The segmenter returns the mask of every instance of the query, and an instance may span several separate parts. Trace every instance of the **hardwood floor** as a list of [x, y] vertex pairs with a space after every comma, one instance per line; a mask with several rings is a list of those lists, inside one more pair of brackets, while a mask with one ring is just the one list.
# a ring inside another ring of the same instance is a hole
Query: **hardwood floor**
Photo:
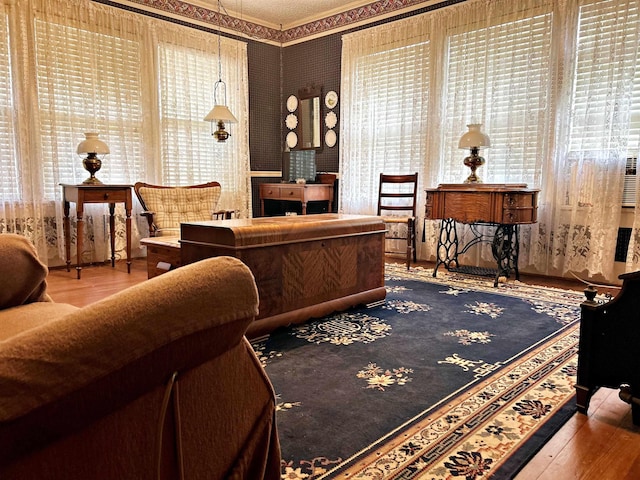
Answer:
[[67, 272], [65, 268], [59, 268], [51, 269], [47, 278], [48, 292], [54, 301], [74, 305], [80, 307], [87, 305], [143, 281], [147, 280], [146, 259], [133, 259], [131, 267], [131, 273], [127, 274], [126, 261], [117, 261], [114, 269], [109, 263], [86, 267], [82, 269], [80, 280], [76, 279], [76, 272], [75, 267], [71, 267], [71, 272]]
[[[515, 480], [566, 480], [570, 479], [593, 480], [640, 480], [640, 427], [632, 425], [630, 406], [619, 399], [616, 390], [600, 389], [592, 398], [588, 416], [576, 413], [546, 444], [515, 478]], [[130, 274], [126, 274], [126, 262], [117, 262], [115, 269], [108, 265], [93, 266], [84, 268], [80, 280], [76, 279], [75, 269], [68, 273], [65, 269], [53, 269], [48, 276], [48, 291], [54, 301], [69, 303], [81, 307], [147, 279], [145, 259], [134, 259]], [[583, 291], [584, 285], [577, 281], [541, 277], [521, 274], [520, 280], [527, 283]], [[421, 265], [432, 268], [433, 264], [421, 263]], [[616, 290], [611, 288], [610, 293], [615, 294]], [[389, 257], [388, 261], [397, 261]]]

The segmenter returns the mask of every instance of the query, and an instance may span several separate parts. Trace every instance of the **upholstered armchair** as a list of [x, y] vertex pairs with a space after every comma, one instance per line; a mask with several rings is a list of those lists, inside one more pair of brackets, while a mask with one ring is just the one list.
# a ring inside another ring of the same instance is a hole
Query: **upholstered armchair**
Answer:
[[221, 185], [217, 182], [211, 182], [203, 184], [177, 187], [155, 185], [139, 182], [134, 185], [134, 190], [143, 208], [142, 215], [147, 218], [149, 229], [149, 237], [164, 236], [178, 237], [180, 232], [180, 222], [204, 221], [208, 220], [230, 218], [234, 215], [234, 211], [221, 210], [217, 208], [221, 193]]
[[84, 308], [54, 302], [47, 294], [47, 267], [38, 260], [34, 247], [22, 236], [0, 233], [0, 478], [15, 480], [65, 480], [88, 479], [106, 480], [243, 479], [280, 479], [280, 453], [275, 421], [275, 398], [271, 384], [244, 333], [257, 314], [258, 300], [256, 285], [249, 269], [234, 257], [217, 257], [197, 262], [139, 284]]

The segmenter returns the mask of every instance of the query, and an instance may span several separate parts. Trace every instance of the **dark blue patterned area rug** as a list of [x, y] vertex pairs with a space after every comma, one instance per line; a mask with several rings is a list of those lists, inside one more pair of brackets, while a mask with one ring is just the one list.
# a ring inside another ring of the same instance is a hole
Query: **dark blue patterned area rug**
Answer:
[[493, 280], [443, 272], [433, 279], [432, 270], [388, 264], [386, 270], [387, 297], [384, 304], [350, 311], [276, 331], [269, 338], [253, 344], [273, 384], [278, 400], [277, 422], [282, 450], [282, 478], [314, 480], [324, 478], [374, 479], [401, 478], [448, 479], [511, 478], [560, 426], [575, 412], [574, 390], [581, 293], [528, 285], [512, 281], [493, 287]]

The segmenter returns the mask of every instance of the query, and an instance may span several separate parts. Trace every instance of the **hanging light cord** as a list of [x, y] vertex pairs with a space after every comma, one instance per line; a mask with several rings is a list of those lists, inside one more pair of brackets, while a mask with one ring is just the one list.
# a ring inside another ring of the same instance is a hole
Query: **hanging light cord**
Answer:
[[219, 24], [218, 35], [218, 53], [219, 59], [218, 63], [219, 71], [219, 81], [222, 81], [221, 74], [221, 4], [220, 0], [218, 0], [218, 20]]
[[[215, 83], [214, 88], [214, 104], [217, 104], [217, 90], [220, 83], [224, 84], [222, 80], [222, 76], [221, 57], [221, 25], [222, 21], [221, 12], [221, 2], [222, 1], [218, 0], [218, 56], [218, 60], [219, 80]], [[226, 105], [226, 86], [225, 84], [224, 92], [224, 105]]]

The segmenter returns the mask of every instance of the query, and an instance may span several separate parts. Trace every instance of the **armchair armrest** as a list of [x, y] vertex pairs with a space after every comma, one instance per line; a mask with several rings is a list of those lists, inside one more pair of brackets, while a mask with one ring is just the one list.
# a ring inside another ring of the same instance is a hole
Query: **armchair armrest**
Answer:
[[34, 442], [44, 442], [80, 428], [166, 382], [173, 373], [188, 370], [231, 349], [241, 341], [248, 326], [258, 312], [258, 295], [253, 276], [246, 265], [232, 257], [215, 257], [191, 264], [132, 287], [35, 329], [31, 329], [0, 344], [0, 465], [31, 448]]
[[149, 234], [151, 237], [155, 236], [157, 229], [157, 228], [154, 223], [154, 212], [150, 211], [144, 211], [140, 213], [140, 215], [146, 218], [148, 224]]

